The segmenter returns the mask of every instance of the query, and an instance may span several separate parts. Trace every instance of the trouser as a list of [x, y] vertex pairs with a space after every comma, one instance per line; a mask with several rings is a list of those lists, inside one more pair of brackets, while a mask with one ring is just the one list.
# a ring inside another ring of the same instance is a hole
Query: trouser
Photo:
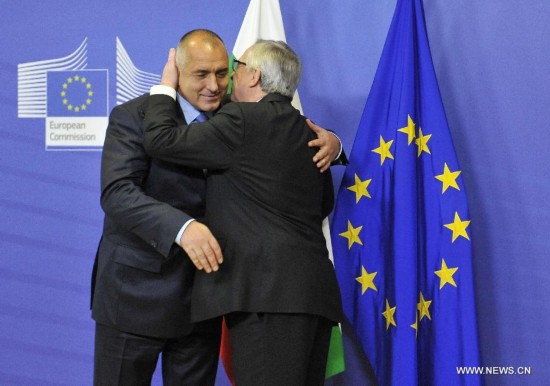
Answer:
[[158, 357], [162, 352], [162, 377], [164, 386], [179, 386], [183, 385], [198, 386], [214, 385], [218, 362], [221, 328], [221, 322], [219, 318], [195, 324], [190, 332], [184, 336], [176, 338], [157, 338], [127, 333], [108, 326], [96, 323], [94, 367], [94, 386], [149, 386], [158, 361]]
[[229, 333], [232, 361], [232, 368], [235, 380], [237, 386], [311, 386], [324, 385], [324, 379], [331, 331], [333, 323], [323, 317], [305, 314], [255, 313], [235, 312], [225, 316]]

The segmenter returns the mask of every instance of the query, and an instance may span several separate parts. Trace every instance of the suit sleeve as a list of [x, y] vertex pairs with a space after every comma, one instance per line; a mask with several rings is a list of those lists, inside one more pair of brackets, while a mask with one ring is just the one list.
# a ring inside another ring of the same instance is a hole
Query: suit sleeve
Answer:
[[340, 154], [336, 159], [332, 161], [331, 166], [342, 165], [346, 166], [349, 162], [346, 155], [345, 151], [342, 144], [342, 150]]
[[340, 143], [341, 149], [340, 153], [336, 159], [335, 159], [331, 162], [331, 166], [340, 165], [347, 165], [349, 162], [346, 155], [343, 145], [340, 138], [334, 131], [330, 130], [327, 130], [334, 134], [339, 141]]
[[117, 106], [111, 113], [102, 155], [101, 168], [101, 205], [105, 213], [120, 227], [144, 240], [161, 254], [166, 257], [174, 243], [177, 234], [182, 225], [192, 217], [179, 210], [163, 202], [157, 200], [145, 194], [143, 187], [150, 169], [150, 160], [142, 147], [142, 119], [137, 112], [131, 112], [124, 106]]
[[231, 103], [226, 105], [212, 118], [205, 122], [188, 125], [177, 125], [177, 102], [165, 95], [151, 95], [144, 121], [144, 148], [150, 156], [166, 161], [190, 167], [222, 170], [230, 168], [235, 159], [235, 155], [243, 142], [245, 122], [244, 116], [237, 103]]

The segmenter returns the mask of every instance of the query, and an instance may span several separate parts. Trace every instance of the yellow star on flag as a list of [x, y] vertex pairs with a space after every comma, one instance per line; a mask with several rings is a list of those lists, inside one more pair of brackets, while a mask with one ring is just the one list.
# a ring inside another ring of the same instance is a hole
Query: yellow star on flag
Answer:
[[356, 196], [356, 204], [358, 203], [361, 198], [361, 197], [365, 196], [369, 198], [371, 198], [370, 194], [367, 189], [372, 180], [373, 179], [370, 179], [363, 181], [355, 174], [355, 184], [346, 188], [349, 190], [355, 192]]
[[348, 221], [348, 227], [347, 231], [339, 234], [339, 235], [348, 239], [348, 249], [351, 249], [351, 246], [355, 243], [359, 243], [357, 244], [363, 245], [362, 242], [359, 237], [359, 234], [363, 226], [360, 226], [356, 228], [354, 228], [349, 220]]
[[381, 135], [380, 134], [380, 139], [379, 141], [380, 145], [379, 147], [372, 150], [372, 152], [374, 152], [378, 154], [380, 154], [380, 164], [382, 165], [386, 159], [387, 158], [394, 159], [393, 155], [391, 153], [390, 148], [393, 142], [393, 140], [391, 140], [387, 142], [386, 143]]
[[401, 128], [397, 130], [408, 135], [408, 145], [410, 145], [415, 137], [415, 124], [409, 114], [407, 118], [408, 122], [406, 127]]
[[460, 189], [456, 181], [456, 180], [461, 173], [461, 171], [459, 170], [452, 172], [450, 170], [447, 164], [445, 162], [444, 165], [444, 169], [443, 174], [442, 174], [435, 176], [436, 179], [442, 182], [442, 194], [450, 187], [452, 187], [460, 191]]
[[440, 278], [440, 284], [439, 289], [442, 289], [445, 284], [449, 284], [455, 287], [457, 287], [457, 286], [453, 277], [453, 276], [456, 272], [458, 269], [458, 267], [450, 268], [448, 268], [444, 259], [442, 259], [442, 262], [441, 269], [433, 272]]
[[453, 244], [455, 240], [460, 236], [461, 236], [469, 240], [470, 240], [467, 232], [466, 229], [469, 225], [471, 221], [467, 220], [463, 221], [459, 218], [458, 212], [455, 212], [454, 220], [452, 223], [446, 224], [444, 226], [449, 229], [453, 231], [452, 240]]
[[377, 287], [375, 285], [373, 281], [378, 272], [368, 273], [366, 270], [362, 265], [362, 272], [360, 277], [355, 278], [357, 282], [361, 283], [362, 287], [362, 295], [366, 292], [368, 288], [373, 289], [371, 290], [377, 291]]
[[428, 147], [427, 143], [431, 137], [431, 134], [425, 135], [424, 136], [421, 128], [419, 128], [419, 136], [415, 141], [415, 142], [418, 147], [417, 157], [420, 157], [421, 153], [424, 152], [431, 154], [430, 150]]
[[396, 327], [396, 323], [394, 317], [394, 315], [396, 311], [396, 306], [392, 308], [390, 307], [388, 299], [386, 299], [386, 306], [385, 310], [382, 314], [386, 320], [386, 330], [388, 330], [390, 325], [392, 325]]
[[424, 299], [422, 292], [420, 292], [420, 299], [418, 304], [417, 302], [417, 308], [420, 314], [420, 321], [425, 317], [426, 317], [431, 320], [430, 311], [429, 313], [429, 308], [432, 302]]

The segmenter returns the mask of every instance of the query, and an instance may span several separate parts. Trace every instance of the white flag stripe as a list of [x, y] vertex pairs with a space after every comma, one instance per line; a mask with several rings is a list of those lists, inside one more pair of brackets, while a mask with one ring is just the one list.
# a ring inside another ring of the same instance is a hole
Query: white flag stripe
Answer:
[[286, 38], [279, 4], [279, 0], [251, 0], [238, 35], [233, 52], [237, 59], [243, 54], [245, 50], [253, 44], [259, 39], [281, 40], [286, 42]]
[[[279, 2], [279, 0], [251, 0], [242, 23], [232, 54], [238, 59], [243, 53], [259, 39], [279, 40], [286, 42], [286, 37]], [[292, 105], [301, 112], [303, 112], [297, 90], [292, 101]]]

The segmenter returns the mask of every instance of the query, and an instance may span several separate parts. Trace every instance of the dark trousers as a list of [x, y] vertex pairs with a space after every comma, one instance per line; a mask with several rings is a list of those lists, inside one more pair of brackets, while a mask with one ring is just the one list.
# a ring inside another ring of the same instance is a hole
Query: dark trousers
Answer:
[[324, 380], [331, 330], [333, 323], [322, 317], [303, 314], [255, 313], [235, 312], [225, 316], [228, 329], [231, 349], [233, 374], [237, 386], [313, 386], [324, 385]]
[[132, 334], [120, 331], [111, 327], [96, 323], [94, 367], [94, 386], [149, 386], [158, 361], [158, 357], [162, 352], [162, 374], [164, 386], [175, 386], [190, 385], [203, 386], [214, 385], [218, 362], [221, 330], [221, 319], [216, 319], [196, 324], [188, 335], [177, 338], [156, 338]]

